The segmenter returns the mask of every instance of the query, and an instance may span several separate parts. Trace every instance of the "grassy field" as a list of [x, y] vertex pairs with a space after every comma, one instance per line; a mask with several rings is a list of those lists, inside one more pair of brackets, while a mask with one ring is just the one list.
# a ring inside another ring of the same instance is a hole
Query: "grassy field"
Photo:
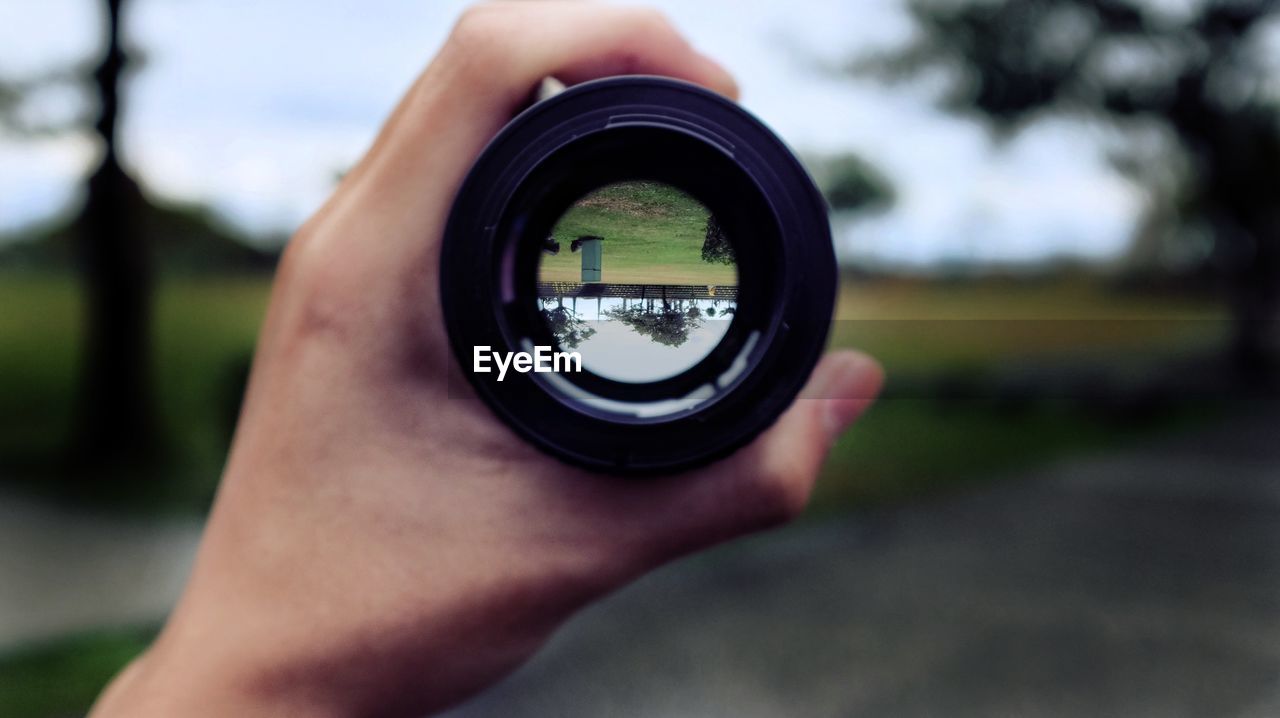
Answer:
[[581, 255], [570, 251], [572, 241], [581, 236], [600, 236], [604, 238], [602, 281], [614, 283], [716, 285], [736, 285], [736, 272], [731, 265], [704, 262], [700, 254], [706, 235], [708, 212], [700, 203], [670, 186], [647, 182], [632, 182], [603, 188], [576, 203], [560, 220], [552, 233], [561, 246], [557, 255], [543, 254], [539, 277], [543, 281], [577, 282], [581, 276]]
[[[1223, 338], [1222, 311], [1207, 303], [1155, 297], [1117, 295], [1086, 281], [1042, 284], [962, 285], [884, 281], [866, 284], [846, 280], [831, 338], [832, 346], [862, 348], [881, 359], [889, 372], [891, 390], [913, 379], [946, 373], [991, 371], [1015, 362], [1093, 360], [1136, 366], [1191, 351], [1208, 351]], [[141, 509], [201, 511], [211, 495], [223, 461], [241, 385], [267, 299], [269, 283], [265, 277], [212, 277], [163, 280], [157, 291], [154, 356], [159, 410], [172, 456], [161, 477], [154, 477]], [[898, 486], [935, 487], [1004, 467], [1006, 457], [1026, 455], [1028, 447], [1077, 446], [1099, 433], [1115, 434], [1092, 417], [1045, 405], [1043, 420], [1007, 416], [989, 406], [939, 408], [925, 396], [905, 396], [881, 403], [832, 459], [820, 503], [834, 509], [898, 494]], [[41, 473], [23, 471], [62, 451], [69, 431], [79, 336], [78, 295], [74, 281], [62, 276], [0, 276], [0, 480], [40, 490]], [[925, 428], [937, 442], [924, 452], [910, 440]]]
[[[1221, 339], [1222, 311], [1205, 302], [1113, 293], [1092, 282], [955, 284], [885, 281], [845, 282], [831, 344], [862, 348], [883, 359], [891, 378], [890, 393], [834, 449], [815, 497], [812, 515], [831, 515], [859, 507], [964, 489], [1067, 454], [1121, 445], [1213, 418], [1199, 406], [1178, 406], [1154, 416], [1110, 420], [1070, 404], [1042, 402], [1012, 410], [991, 400], [944, 401], [900, 389], [914, 380], [954, 371], [992, 371], [1021, 362], [1064, 359], [1141, 365], [1189, 352], [1208, 351]], [[267, 301], [269, 282], [264, 276], [167, 279], [157, 289], [154, 356], [159, 407], [173, 455], [161, 475], [143, 477], [153, 489], [131, 510], [203, 512], [215, 486], [228, 441], [239, 388]], [[79, 296], [74, 282], [65, 276], [0, 275], [0, 479], [26, 490], [49, 492], [38, 471], [28, 475], [11, 467], [31, 466], [61, 450], [68, 431], [79, 336]], [[0, 658], [0, 715], [15, 718], [49, 718], [82, 712], [107, 678], [146, 645], [151, 630], [94, 632]]]
[[871, 503], [908, 499], [988, 481], [1063, 455], [1125, 445], [1155, 434], [1174, 432], [1212, 420], [1221, 409], [1211, 402], [1188, 400], [1145, 413], [1113, 415], [1106, 406], [1091, 408], [1078, 396], [1013, 405], [1003, 397], [981, 393], [946, 401], [918, 387], [930, 377], [1000, 377], [1027, 367], [1100, 367], [1117, 383], [1142, 378], [1154, 368], [1182, 358], [1212, 355], [1226, 342], [1229, 325], [1224, 308], [1202, 299], [1115, 292], [1095, 281], [949, 283], [891, 280], [864, 283], [844, 280], [829, 343], [833, 347], [857, 347], [879, 358], [889, 377], [886, 395], [833, 450], [812, 504], [816, 514], [828, 514]]
[[1159, 356], [1211, 349], [1225, 341], [1229, 318], [1221, 306], [1199, 299], [1115, 292], [1096, 282], [1081, 279], [1049, 282], [997, 282], [952, 284], [890, 279], [866, 283], [847, 278], [842, 284], [830, 340], [833, 346], [862, 347], [877, 356], [893, 374], [914, 374], [970, 368], [978, 369], [1015, 360], [1079, 361], [1100, 358], [1110, 362], [1143, 361]]
[[[167, 450], [162, 480], [152, 479], [139, 491], [129, 491], [130, 510], [203, 511], [224, 461], [242, 384], [267, 300], [269, 279], [259, 276], [161, 281], [156, 294], [153, 357], [158, 411]], [[80, 297], [76, 285], [69, 277], [41, 275], [0, 276], [0, 480], [47, 493], [61, 489], [41, 485], [56, 480], [44, 471], [67, 445], [70, 430], [80, 334]]]
[[7, 718], [61, 718], [84, 715], [106, 683], [130, 661], [146, 649], [157, 631], [153, 627], [131, 628], [89, 632], [0, 656], [0, 716]]

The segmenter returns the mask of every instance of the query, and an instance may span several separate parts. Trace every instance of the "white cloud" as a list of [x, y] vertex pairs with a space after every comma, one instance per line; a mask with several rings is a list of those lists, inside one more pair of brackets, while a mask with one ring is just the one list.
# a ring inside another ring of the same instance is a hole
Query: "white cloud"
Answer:
[[73, 203], [78, 187], [67, 179], [82, 176], [91, 169], [98, 156], [96, 144], [81, 135], [68, 135], [63, 137], [27, 138], [18, 139], [0, 136], [0, 230], [15, 228], [42, 220], [65, 210]]
[[82, 60], [86, 54], [94, 51], [100, 45], [100, 34], [98, 4], [81, 0], [10, 0], [0, 5], [0, 63], [4, 77], [22, 77], [68, 66]]
[[[896, 0], [777, 2], [773, 0], [655, 1], [699, 47], [731, 68], [744, 88], [744, 103], [796, 148], [805, 152], [857, 151], [882, 167], [896, 184], [901, 202], [887, 215], [840, 232], [840, 247], [863, 261], [921, 264], [947, 259], [1029, 261], [1064, 254], [1103, 259], [1121, 252], [1138, 208], [1137, 195], [1104, 166], [1094, 139], [1083, 129], [1053, 125], [1030, 133], [1002, 152], [993, 153], [986, 134], [976, 125], [937, 113], [922, 90], [895, 88], [823, 74], [814, 65], [899, 41], [911, 28]], [[151, 189], [185, 200], [207, 201], [248, 229], [277, 232], [296, 226], [326, 197], [336, 175], [354, 163], [400, 95], [443, 40], [464, 2], [250, 0], [135, 0], [128, 29], [131, 43], [145, 51], [146, 63], [130, 86], [124, 134], [126, 159]], [[7, 3], [0, 11], [0, 58], [7, 67], [35, 69], [92, 52], [97, 17], [82, 0]], [[0, 145], [0, 230], [57, 208], [87, 166], [26, 149], [11, 141]]]

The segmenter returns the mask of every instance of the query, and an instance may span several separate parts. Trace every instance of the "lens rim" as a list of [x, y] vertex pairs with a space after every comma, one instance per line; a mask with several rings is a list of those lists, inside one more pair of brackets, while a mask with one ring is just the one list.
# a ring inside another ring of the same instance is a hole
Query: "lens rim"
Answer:
[[[525, 298], [536, 295], [537, 275], [541, 260], [540, 245], [528, 239], [546, 235], [581, 194], [583, 187], [597, 188], [639, 179], [671, 185], [692, 196], [724, 220], [726, 233], [737, 251], [738, 286], [750, 289], [738, 294], [734, 318], [722, 341], [694, 365], [673, 376], [655, 382], [623, 383], [586, 370], [566, 378], [583, 390], [611, 400], [630, 402], [680, 399], [701, 387], [717, 366], [726, 366], [745, 349], [751, 332], [772, 332], [772, 301], [777, 296], [775, 276], [780, 263], [787, 261], [780, 251], [779, 231], [771, 212], [760, 210], [768, 202], [761, 189], [737, 171], [730, 159], [693, 138], [661, 128], [612, 128], [604, 138], [593, 132], [578, 137], [538, 165], [507, 205], [504, 222], [497, 233], [524, 233], [508, 240], [508, 251], [512, 251], [516, 291], [503, 317], [508, 343], [518, 346], [525, 337], [537, 346], [555, 342], [535, 306]], [[762, 240], [740, 248], [735, 235], [756, 237]], [[741, 200], [747, 207], [734, 210]], [[646, 149], [637, 157], [635, 147]]]
[[[462, 184], [446, 227], [440, 266], [441, 300], [451, 347], [472, 390], [519, 435], [546, 452], [584, 468], [618, 474], [670, 472], [709, 463], [741, 447], [774, 422], [798, 394], [824, 348], [838, 283], [826, 204], [798, 160], [770, 130], [735, 103], [694, 85], [665, 78], [630, 76], [586, 82], [523, 112], [488, 145]], [[737, 253], [740, 289], [735, 319], [721, 344], [690, 370], [662, 382], [635, 385], [574, 375], [574, 387], [599, 392], [609, 402], [588, 404], [557, 375], [507, 373], [504, 381], [470, 371], [474, 346], [487, 345], [495, 351], [527, 351], [534, 336], [556, 345], [536, 309], [536, 276], [540, 243], [527, 240], [554, 223], [571, 203], [608, 177], [662, 181], [689, 193], [734, 227], [726, 232]], [[635, 405], [655, 396], [670, 401], [700, 383], [711, 387], [711, 395], [675, 411], [634, 414]], [[450, 397], [468, 397], [467, 388], [450, 385]], [[727, 374], [733, 362], [747, 362], [734, 377]], [[628, 408], [614, 412], [612, 401]]]

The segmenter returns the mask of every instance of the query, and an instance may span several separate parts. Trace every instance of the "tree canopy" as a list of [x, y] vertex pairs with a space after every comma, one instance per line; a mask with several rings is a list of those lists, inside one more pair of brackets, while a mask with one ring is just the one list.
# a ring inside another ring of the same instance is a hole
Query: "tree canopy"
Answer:
[[1280, 89], [1274, 81], [1280, 63], [1275, 46], [1280, 27], [1280, 0], [1205, 0], [1187, 5], [1130, 0], [909, 0], [908, 7], [917, 29], [912, 41], [888, 52], [855, 59], [850, 70], [894, 81], [930, 75], [943, 78], [939, 104], [950, 112], [979, 118], [999, 137], [1007, 137], [1047, 117], [1073, 117], [1105, 122], [1124, 139], [1113, 152], [1113, 164], [1147, 189], [1154, 198], [1151, 211], [1162, 217], [1161, 230], [1178, 243], [1207, 238], [1211, 246], [1203, 260], [1221, 273], [1240, 322], [1239, 350], [1257, 355], [1262, 348], [1260, 332], [1280, 309]]

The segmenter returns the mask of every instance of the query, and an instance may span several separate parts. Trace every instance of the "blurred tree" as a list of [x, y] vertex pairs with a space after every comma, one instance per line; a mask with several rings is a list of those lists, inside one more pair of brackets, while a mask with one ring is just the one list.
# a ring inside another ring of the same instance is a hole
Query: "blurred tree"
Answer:
[[606, 310], [605, 315], [614, 320], [622, 322], [636, 332], [659, 344], [672, 347], [682, 346], [688, 340], [690, 331], [702, 326], [702, 320], [663, 302], [662, 308], [655, 309], [639, 306]]
[[[831, 208], [837, 212], [858, 213], [871, 212], [886, 209], [896, 201], [896, 195], [892, 183], [881, 171], [859, 156], [851, 153], [833, 156], [810, 158], [806, 163], [813, 172]], [[733, 247], [715, 216], [711, 214], [707, 221], [701, 255], [704, 262], [731, 265], [736, 263]]]
[[118, 131], [121, 80], [128, 60], [121, 41], [121, 22], [125, 0], [104, 0], [107, 17], [107, 48], [92, 77], [100, 111], [94, 128], [101, 140], [104, 157], [88, 181], [86, 200], [77, 225], [87, 302], [87, 331], [77, 440], [83, 457], [95, 461], [106, 459], [134, 460], [149, 454], [155, 441], [151, 407], [149, 334], [151, 273], [148, 250], [138, 222], [144, 202], [140, 189], [119, 164]]
[[824, 192], [832, 209], [838, 211], [873, 211], [886, 208], [895, 201], [895, 193], [892, 184], [879, 170], [857, 155], [847, 154], [828, 159], [822, 171]]
[[592, 328], [586, 321], [580, 319], [568, 308], [563, 306], [563, 297], [559, 297], [559, 305], [550, 309], [541, 309], [544, 321], [561, 349], [568, 350], [577, 349], [582, 343], [596, 334], [596, 329]]
[[704, 243], [701, 250], [701, 257], [704, 262], [731, 265], [737, 264], [732, 245], [729, 241], [715, 216], [709, 214], [706, 225]]
[[[150, 455], [155, 447], [155, 429], [152, 415], [148, 329], [150, 316], [151, 272], [148, 248], [138, 222], [146, 203], [138, 186], [120, 165], [118, 147], [121, 83], [128, 60], [120, 37], [125, 0], [101, 0], [106, 20], [106, 48], [91, 76], [91, 88], [99, 110], [92, 126], [101, 146], [101, 161], [86, 182], [85, 201], [73, 229], [85, 290], [85, 334], [75, 441], [75, 458], [84, 464], [99, 467], [133, 463]], [[27, 134], [52, 134], [75, 130], [77, 121], [64, 126], [35, 124], [23, 113], [26, 98], [48, 85], [79, 78], [76, 71], [58, 71], [45, 77], [0, 83], [0, 120], [9, 130]]]
[[1186, 236], [1187, 241], [1211, 244], [1205, 259], [1223, 276], [1237, 322], [1232, 352], [1238, 368], [1255, 377], [1272, 369], [1279, 349], [1276, 329], [1280, 306], [1280, 95], [1274, 84], [1274, 43], [1280, 0], [1206, 0], [1194, 3], [1162, 3], [1128, 0], [909, 0], [909, 10], [918, 30], [913, 40], [894, 51], [853, 62], [852, 71], [894, 80], [934, 73], [945, 79], [941, 103], [946, 110], [978, 116], [1002, 138], [1049, 116], [1103, 119], [1123, 131], [1129, 142], [1114, 158], [1116, 166], [1144, 185], [1156, 198], [1153, 207], [1165, 217], [1158, 223]]

